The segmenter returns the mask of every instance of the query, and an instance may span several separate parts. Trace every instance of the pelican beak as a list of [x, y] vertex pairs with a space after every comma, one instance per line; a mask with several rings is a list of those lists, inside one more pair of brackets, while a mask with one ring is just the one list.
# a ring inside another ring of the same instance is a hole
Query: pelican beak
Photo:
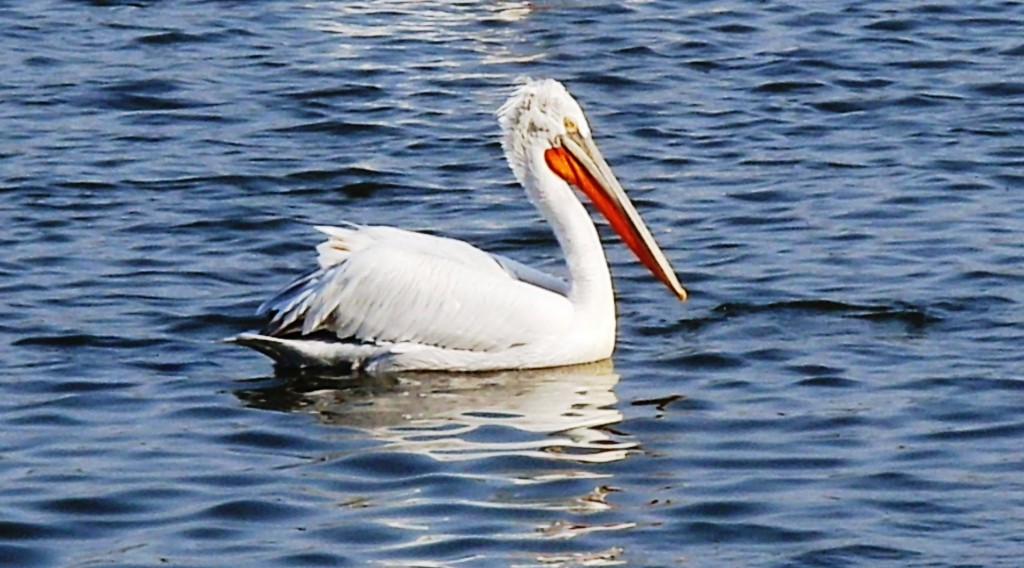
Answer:
[[674, 293], [680, 301], [687, 299], [687, 292], [678, 280], [676, 274], [594, 142], [575, 131], [571, 131], [566, 135], [560, 136], [556, 145], [545, 152], [545, 158], [549, 167], [564, 180], [585, 194], [608, 221], [614, 230], [651, 273]]

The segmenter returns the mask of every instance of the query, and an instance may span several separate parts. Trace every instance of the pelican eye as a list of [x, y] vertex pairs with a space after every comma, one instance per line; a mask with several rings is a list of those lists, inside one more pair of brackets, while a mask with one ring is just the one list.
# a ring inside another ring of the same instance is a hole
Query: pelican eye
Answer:
[[566, 130], [566, 136], [582, 148], [586, 148], [584, 138], [576, 122], [569, 117], [565, 117], [563, 123]]

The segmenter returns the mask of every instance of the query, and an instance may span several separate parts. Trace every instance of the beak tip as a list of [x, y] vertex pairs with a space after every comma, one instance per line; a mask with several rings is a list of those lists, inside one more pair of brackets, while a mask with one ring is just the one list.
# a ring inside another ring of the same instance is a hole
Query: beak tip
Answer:
[[688, 299], [689, 295], [686, 289], [681, 285], [677, 283], [674, 283], [669, 286], [671, 290], [680, 302], [684, 302]]

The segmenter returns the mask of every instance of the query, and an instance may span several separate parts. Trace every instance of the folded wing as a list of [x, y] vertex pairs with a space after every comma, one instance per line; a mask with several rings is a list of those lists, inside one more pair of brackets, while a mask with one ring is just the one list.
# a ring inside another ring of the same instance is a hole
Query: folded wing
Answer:
[[547, 337], [556, 339], [572, 321], [572, 306], [564, 295], [565, 285], [562, 281], [507, 259], [493, 256], [461, 241], [384, 227], [317, 227], [330, 238], [318, 247], [320, 268], [288, 285], [259, 309], [273, 316], [263, 332], [270, 335], [327, 331], [342, 339], [372, 343], [396, 343], [405, 342], [476, 351], [501, 350]]

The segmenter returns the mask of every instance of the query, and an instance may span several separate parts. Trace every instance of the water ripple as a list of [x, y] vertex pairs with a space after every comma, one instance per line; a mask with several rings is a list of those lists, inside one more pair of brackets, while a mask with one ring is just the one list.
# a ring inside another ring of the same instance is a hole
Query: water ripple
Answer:
[[[404, 2], [248, 3], [224, 11], [222, 3], [88, 2], [11, 4], [0, 39], [9, 64], [2, 86], [0, 289], [7, 303], [0, 334], [5, 349], [0, 386], [0, 562], [14, 566], [638, 565], [807, 566], [1016, 566], [1022, 554], [1022, 326], [1021, 177], [1024, 50], [1019, 3], [834, 4], [550, 3], [502, 0], [488, 3]], [[517, 76], [558, 76], [579, 96], [603, 151], [693, 293], [687, 304], [675, 304], [607, 233], [619, 305], [619, 345], [613, 367], [476, 376], [400, 376], [372, 382], [358, 377], [270, 376], [267, 362], [218, 341], [259, 324], [252, 312], [266, 294], [315, 261], [313, 224], [347, 221], [398, 225], [452, 236], [557, 272], [557, 241], [524, 199], [502, 159], [493, 113]]]

